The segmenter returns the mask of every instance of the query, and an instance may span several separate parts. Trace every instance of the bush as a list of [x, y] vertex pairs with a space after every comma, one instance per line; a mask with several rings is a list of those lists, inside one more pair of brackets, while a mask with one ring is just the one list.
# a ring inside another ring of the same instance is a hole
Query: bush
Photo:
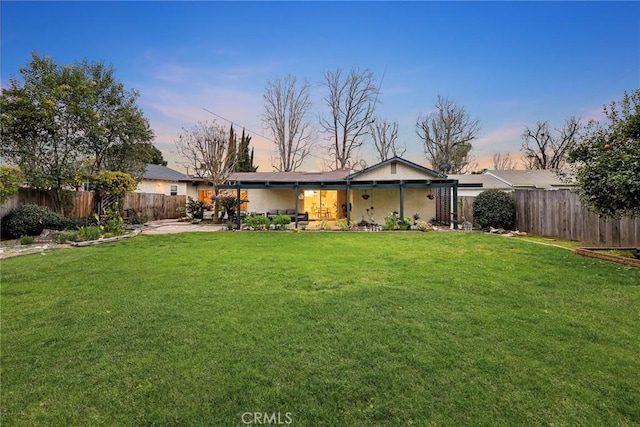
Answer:
[[473, 212], [474, 220], [484, 229], [491, 227], [496, 228], [510, 229], [513, 227], [515, 214], [515, 204], [512, 195], [503, 191], [494, 189], [484, 191], [477, 196], [473, 204]]
[[416, 226], [419, 231], [425, 232], [433, 230], [431, 226], [427, 222], [423, 221], [417, 221], [417, 222]]
[[86, 227], [81, 227], [78, 231], [78, 236], [79, 240], [88, 241], [92, 240], [96, 240], [100, 238], [102, 234], [102, 228], [99, 226], [90, 226]]
[[20, 244], [23, 245], [29, 245], [34, 243], [34, 238], [33, 236], [29, 236], [25, 235], [20, 238]]
[[276, 229], [285, 229], [287, 225], [291, 224], [291, 219], [289, 215], [274, 215], [272, 219], [272, 223], [274, 224]]
[[336, 220], [336, 226], [342, 231], [348, 231], [354, 229], [357, 225], [353, 222], [350, 221], [345, 218], [341, 218]]
[[79, 239], [78, 231], [63, 231], [55, 236], [54, 241], [59, 244], [64, 244], [68, 241], [77, 242]]
[[270, 222], [269, 218], [262, 215], [257, 215], [255, 216], [248, 216], [244, 218], [244, 222], [247, 227], [252, 230], [259, 230], [268, 229]]
[[35, 236], [40, 235], [44, 229], [62, 230], [76, 227], [76, 223], [72, 220], [54, 212], [46, 207], [35, 205], [25, 205], [13, 210], [2, 219], [2, 236], [12, 239], [17, 239], [24, 235]]

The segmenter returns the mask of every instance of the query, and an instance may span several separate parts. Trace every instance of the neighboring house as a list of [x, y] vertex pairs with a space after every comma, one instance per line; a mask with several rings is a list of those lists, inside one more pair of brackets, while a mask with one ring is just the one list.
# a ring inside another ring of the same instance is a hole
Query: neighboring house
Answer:
[[185, 195], [189, 194], [187, 186], [191, 186], [192, 179], [188, 176], [165, 166], [152, 164], [147, 164], [147, 168], [135, 191], [139, 193], [151, 193], [169, 195]]
[[[228, 182], [220, 187], [224, 191], [232, 192], [249, 200], [241, 209], [249, 213], [264, 214], [276, 210], [281, 211], [308, 212], [310, 220], [333, 220], [347, 217], [356, 222], [364, 221], [384, 224], [384, 218], [396, 211], [400, 216], [411, 218], [415, 213], [426, 221], [436, 217], [440, 222], [457, 224], [457, 204], [450, 201], [457, 195], [457, 180], [442, 177], [438, 172], [398, 157], [394, 157], [360, 171], [340, 170], [325, 172], [269, 172], [235, 173], [230, 176]], [[211, 187], [201, 181], [197, 187], [198, 200], [211, 201]]]
[[548, 170], [488, 170], [483, 174], [495, 178], [503, 182], [512, 189], [537, 189], [552, 190], [572, 188], [573, 186], [562, 181], [555, 172]]
[[[459, 184], [459, 188], [458, 195], [475, 197], [485, 190], [490, 189], [497, 189], [508, 192], [511, 192], [518, 189], [538, 189], [551, 190], [572, 188], [573, 186], [562, 181], [555, 172], [548, 170], [487, 170], [482, 174], [460, 175], [449, 175], [448, 178], [458, 180]], [[480, 184], [480, 187], [466, 187], [471, 184]]]

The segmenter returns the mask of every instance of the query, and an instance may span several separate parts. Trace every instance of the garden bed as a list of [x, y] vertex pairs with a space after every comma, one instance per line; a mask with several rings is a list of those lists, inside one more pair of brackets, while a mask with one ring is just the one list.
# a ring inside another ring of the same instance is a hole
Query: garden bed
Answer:
[[575, 254], [618, 263], [635, 267], [640, 267], [640, 259], [634, 257], [621, 255], [620, 251], [632, 253], [638, 249], [636, 248], [594, 247], [580, 247], [573, 250]]

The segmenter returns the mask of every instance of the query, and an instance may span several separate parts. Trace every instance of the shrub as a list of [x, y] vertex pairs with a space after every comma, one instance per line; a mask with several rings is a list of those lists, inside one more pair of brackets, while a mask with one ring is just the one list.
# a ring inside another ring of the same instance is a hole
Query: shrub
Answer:
[[25, 235], [20, 238], [20, 244], [23, 245], [29, 245], [34, 243], [34, 237], [32, 236]]
[[350, 221], [345, 218], [341, 218], [336, 220], [336, 226], [342, 231], [348, 231], [352, 229], [356, 226], [356, 224]]
[[204, 202], [202, 201], [195, 200], [189, 196], [187, 204], [186, 212], [190, 215], [192, 219], [203, 219], [204, 215]]
[[54, 241], [59, 244], [63, 244], [67, 242], [68, 241], [70, 241], [74, 242], [79, 240], [79, 238], [78, 231], [63, 231], [55, 236]]
[[417, 221], [417, 222], [416, 226], [419, 231], [425, 232], [433, 230], [431, 226], [427, 222], [423, 221]]
[[480, 226], [485, 229], [491, 227], [509, 229], [513, 228], [515, 213], [515, 204], [512, 195], [503, 191], [494, 189], [484, 191], [477, 196], [473, 204], [473, 216]]
[[141, 212], [134, 212], [129, 218], [129, 223], [132, 224], [137, 225], [141, 225], [147, 222], [147, 218], [145, 214]]
[[78, 238], [85, 241], [90, 240], [96, 240], [100, 238], [102, 234], [102, 230], [100, 226], [89, 226], [87, 227], [81, 227], [78, 231]]
[[268, 229], [270, 222], [269, 218], [262, 215], [257, 215], [255, 216], [248, 216], [244, 218], [244, 222], [249, 229], [254, 230], [259, 230]]
[[276, 229], [285, 229], [287, 225], [291, 224], [291, 219], [289, 215], [274, 215], [272, 219], [272, 223], [273, 223]]
[[76, 222], [52, 211], [46, 207], [35, 205], [24, 205], [13, 210], [2, 219], [2, 235], [11, 239], [17, 239], [24, 235], [35, 236], [40, 235], [45, 228], [56, 230], [63, 230], [67, 228], [76, 228]]

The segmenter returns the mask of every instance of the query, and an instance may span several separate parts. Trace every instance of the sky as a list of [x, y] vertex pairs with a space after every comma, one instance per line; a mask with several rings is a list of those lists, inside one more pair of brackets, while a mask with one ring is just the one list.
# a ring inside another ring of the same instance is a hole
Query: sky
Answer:
[[[418, 115], [430, 113], [438, 95], [449, 97], [480, 122], [480, 132], [471, 153], [481, 167], [491, 168], [493, 153], [510, 153], [515, 162], [520, 160], [521, 135], [526, 126], [533, 127], [539, 121], [548, 121], [552, 128], [558, 128], [572, 115], [583, 121], [603, 119], [602, 106], [640, 87], [640, 2], [272, 2], [53, 2], [18, 2], [1, 1], [1, 87], [7, 87], [12, 76], [20, 80], [19, 68], [28, 65], [32, 52], [53, 57], [60, 65], [89, 60], [112, 64], [125, 88], [139, 91], [138, 103], [155, 134], [155, 143], [171, 167], [185, 172], [185, 162], [176, 153], [175, 142], [183, 129], [190, 129], [202, 120], [249, 130], [259, 171], [271, 171], [274, 145], [262, 122], [264, 89], [268, 81], [287, 75], [310, 80], [314, 104], [311, 111], [313, 123], [328, 112], [323, 100], [326, 90], [322, 83], [325, 71], [355, 67], [372, 70], [381, 89], [377, 117], [399, 123], [398, 142], [408, 148], [403, 158], [430, 167], [415, 128]], [[377, 161], [369, 140], [357, 155], [371, 165]], [[320, 169], [323, 152], [319, 147], [303, 169]], [[327, 135], [318, 133], [317, 145], [327, 145]]]

